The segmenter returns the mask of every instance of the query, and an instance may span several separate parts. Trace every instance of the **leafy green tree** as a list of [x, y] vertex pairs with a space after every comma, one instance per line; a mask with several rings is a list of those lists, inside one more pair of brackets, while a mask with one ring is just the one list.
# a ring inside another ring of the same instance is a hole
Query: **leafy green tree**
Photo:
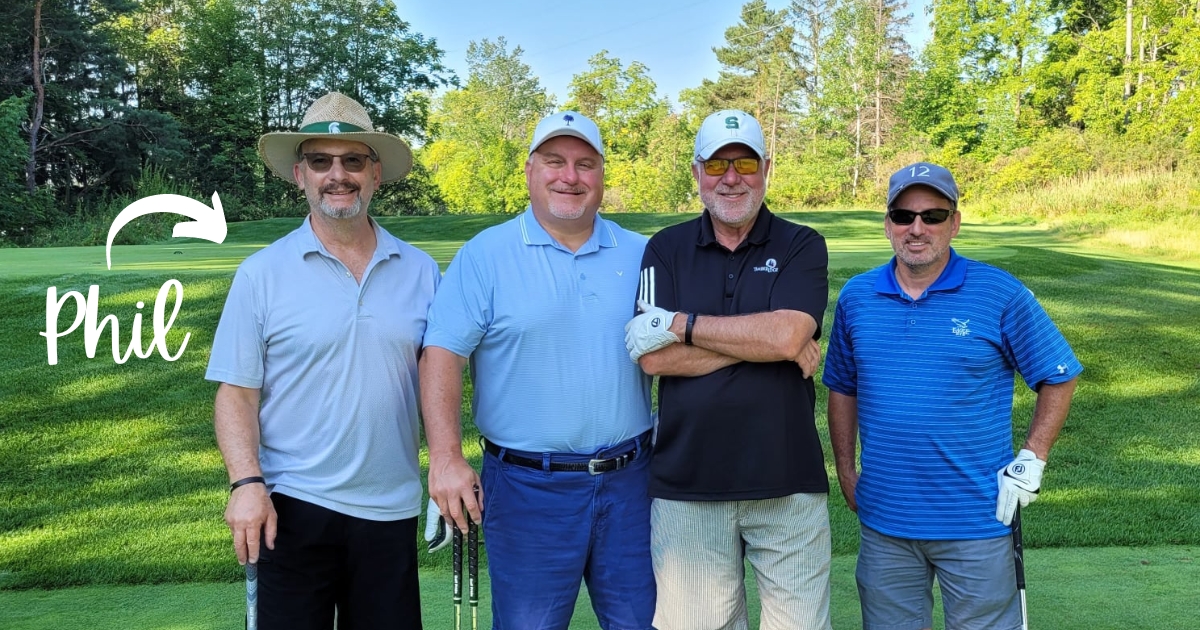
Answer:
[[553, 103], [527, 64], [521, 61], [522, 49], [518, 46], [509, 51], [504, 37], [493, 41], [470, 42], [467, 52], [468, 77], [464, 87], [446, 92], [437, 102], [430, 117], [430, 128], [435, 139], [420, 151], [420, 159], [432, 174], [432, 178], [451, 212], [520, 212], [528, 201], [523, 168], [528, 151], [528, 143], [537, 121], [551, 111]]
[[801, 64], [801, 58], [793, 44], [796, 34], [788, 9], [771, 10], [765, 0], [750, 0], [741, 9], [740, 22], [725, 30], [725, 45], [713, 49], [722, 67], [716, 81], [705, 79], [699, 87], [684, 91], [680, 98], [690, 107], [708, 113], [725, 108], [738, 108], [753, 114], [764, 127], [769, 153], [777, 153], [777, 141], [782, 131], [793, 125], [794, 102], [804, 85], [806, 73]]
[[[972, 151], [981, 151], [986, 159], [1030, 143], [1044, 126], [1037, 118], [1038, 109], [1029, 106], [1036, 79], [1034, 67], [1044, 59], [1055, 20], [1061, 13], [1055, 0], [934, 0], [931, 5], [933, 12], [933, 37], [927, 53], [924, 78], [930, 81], [916, 92], [937, 99], [941, 107], [926, 107], [918, 119], [922, 127], [932, 127], [944, 137], [941, 142]], [[948, 82], [956, 79], [962, 84], [956, 95]]]
[[606, 144], [604, 205], [607, 210], [626, 212], [657, 212], [674, 210], [686, 205], [692, 194], [693, 184], [690, 173], [694, 133], [685, 116], [672, 113], [666, 99], [658, 96], [656, 84], [650, 77], [648, 68], [639, 62], [632, 62], [626, 66], [603, 50], [589, 59], [589, 69], [571, 78], [568, 106], [596, 120]]
[[599, 127], [606, 144], [606, 155], [610, 162], [618, 158], [632, 160], [644, 157], [649, 147], [649, 134], [655, 121], [666, 116], [670, 109], [665, 99], [656, 94], [657, 87], [645, 65], [635, 61], [624, 67], [619, 59], [608, 56], [607, 51], [601, 51], [589, 59], [587, 70], [574, 76], [569, 84], [566, 108], [576, 110], [593, 119]]
[[850, 197], [857, 197], [863, 180], [871, 176], [877, 188], [882, 185], [885, 144], [889, 144], [898, 121], [898, 95], [902, 90], [910, 63], [908, 48], [901, 31], [908, 24], [908, 16], [900, 13], [903, 5], [895, 0], [844, 0], [834, 13], [831, 44], [828, 48], [828, 62], [836, 71], [829, 72], [820, 104], [827, 116], [835, 116], [832, 132], [843, 139], [841, 145], [851, 147], [850, 159], [846, 164]]

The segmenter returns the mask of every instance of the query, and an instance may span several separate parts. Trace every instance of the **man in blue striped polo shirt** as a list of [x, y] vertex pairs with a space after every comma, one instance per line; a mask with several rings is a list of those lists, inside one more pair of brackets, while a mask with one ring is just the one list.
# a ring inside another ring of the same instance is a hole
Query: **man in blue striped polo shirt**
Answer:
[[[656, 599], [650, 559], [650, 501], [647, 493], [650, 417], [650, 380], [626, 355], [623, 328], [636, 293], [640, 261], [647, 240], [597, 215], [603, 193], [604, 155], [599, 130], [591, 120], [575, 112], [562, 112], [543, 119], [536, 127], [525, 169], [530, 198], [530, 209], [508, 222], [486, 230], [465, 244], [452, 262], [430, 310], [421, 369], [422, 406], [430, 455], [429, 492], [439, 511], [465, 532], [468, 518], [482, 523], [486, 535], [495, 629], [567, 629], [583, 579], [602, 628], [650, 629]], [[462, 372], [469, 362], [474, 389], [472, 410], [486, 450], [481, 477], [465, 462], [461, 445]]]
[[[1029, 290], [1006, 271], [958, 256], [949, 245], [961, 226], [958, 186], [948, 169], [921, 162], [901, 169], [890, 178], [884, 229], [896, 255], [889, 263], [850, 279], [839, 294], [822, 382], [830, 389], [828, 415], [838, 477], [845, 499], [862, 521], [857, 577], [865, 629], [916, 630], [932, 627], [932, 584], [935, 574], [942, 590], [947, 627], [959, 630], [1019, 630], [1023, 624], [1009, 533], [1014, 510], [1036, 499], [1048, 454], [1066, 419], [1081, 366], [1066, 341]], [[1038, 395], [1027, 438], [1014, 460], [1012, 449], [1012, 406], [1015, 370]], [[861, 472], [856, 468], [856, 438], [862, 443]]]

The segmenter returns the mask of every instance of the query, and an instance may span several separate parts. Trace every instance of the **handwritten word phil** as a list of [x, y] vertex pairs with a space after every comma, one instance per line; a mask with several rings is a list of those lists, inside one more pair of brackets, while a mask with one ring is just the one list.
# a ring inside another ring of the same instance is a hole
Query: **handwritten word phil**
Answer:
[[[153, 337], [150, 345], [142, 350], [142, 316], [140, 312], [134, 315], [129, 343], [124, 354], [120, 354], [119, 323], [117, 315], [109, 314], [97, 323], [99, 300], [99, 285], [91, 285], [85, 298], [79, 291], [69, 291], [59, 298], [56, 287], [48, 287], [46, 298], [46, 330], [38, 334], [46, 337], [48, 365], [58, 364], [58, 339], [72, 333], [84, 322], [84, 344], [87, 357], [94, 359], [98, 343], [105, 327], [111, 324], [111, 350], [115, 363], [124, 364], [132, 354], [144, 359], [151, 356], [156, 348], [166, 361], [174, 361], [181, 356], [190, 338], [190, 333], [186, 333], [176, 353], [171, 355], [166, 338], [182, 304], [183, 288], [179, 280], [171, 279], [162, 285], [155, 300], [153, 315]], [[74, 321], [67, 330], [59, 332], [58, 327], [59, 314], [68, 299], [74, 299], [76, 310]], [[173, 288], [175, 295], [174, 306], [169, 319], [164, 322], [165, 306]], [[139, 312], [144, 306], [144, 302], [140, 301], [135, 304]]]

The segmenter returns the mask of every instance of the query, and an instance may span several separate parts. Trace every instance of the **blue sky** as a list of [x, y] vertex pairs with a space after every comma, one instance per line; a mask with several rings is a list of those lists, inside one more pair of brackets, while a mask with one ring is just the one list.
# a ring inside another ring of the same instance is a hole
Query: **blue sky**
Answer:
[[[679, 90], [697, 86], [705, 78], [716, 79], [719, 67], [711, 48], [724, 44], [724, 30], [738, 22], [742, 0], [603, 0], [592, 2], [549, 2], [530, 0], [483, 2], [476, 0], [394, 0], [400, 16], [417, 32], [435, 38], [446, 54], [446, 63], [466, 79], [465, 53], [469, 41], [505, 36], [511, 49], [518, 45], [525, 51], [522, 58], [561, 105], [565, 101], [570, 77], [586, 69], [588, 58], [603, 49], [626, 65], [635, 60], [646, 65], [660, 92], [676, 104]], [[927, 0], [911, 0], [909, 9], [914, 15], [908, 38], [915, 47], [928, 38], [927, 20], [922, 11]], [[769, 8], [780, 9], [790, 4], [790, 0], [768, 0]]]

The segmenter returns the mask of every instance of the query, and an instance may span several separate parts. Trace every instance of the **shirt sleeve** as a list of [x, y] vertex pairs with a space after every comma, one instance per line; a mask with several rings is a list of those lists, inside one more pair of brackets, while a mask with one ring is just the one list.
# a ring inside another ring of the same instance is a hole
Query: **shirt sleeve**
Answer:
[[[671, 311], [679, 310], [678, 298], [675, 289], [672, 267], [666, 263], [659, 251], [660, 244], [653, 237], [647, 245], [643, 254], [637, 299], [647, 301], [652, 305]], [[636, 316], [636, 302], [634, 306]]]
[[782, 264], [770, 300], [770, 309], [775, 310], [794, 310], [810, 314], [816, 323], [813, 340], [821, 337], [823, 318], [828, 302], [828, 253], [825, 240], [818, 232], [804, 227], [794, 238], [786, 261]]
[[493, 316], [492, 282], [474, 253], [474, 248], [468, 243], [455, 256], [441, 280], [430, 308], [424, 346], [435, 346], [443, 348], [463, 357], [469, 357], [478, 345], [491, 324]]
[[848, 396], [857, 396], [857, 369], [854, 356], [853, 345], [845, 302], [845, 293], [836, 304], [832, 330], [829, 337], [822, 382], [829, 390]]
[[263, 384], [267, 343], [264, 334], [265, 309], [263, 305], [264, 296], [253, 276], [243, 264], [235, 274], [215, 335], [205, 378], [210, 381], [226, 383], [246, 388], [261, 389]]
[[1032, 292], [1022, 286], [1005, 310], [1001, 324], [1001, 332], [1006, 356], [1020, 374], [1030, 388], [1036, 390], [1042, 383], [1055, 384], [1069, 381], [1082, 373], [1083, 367], [1074, 354], [1066, 339], [1036, 299]]

